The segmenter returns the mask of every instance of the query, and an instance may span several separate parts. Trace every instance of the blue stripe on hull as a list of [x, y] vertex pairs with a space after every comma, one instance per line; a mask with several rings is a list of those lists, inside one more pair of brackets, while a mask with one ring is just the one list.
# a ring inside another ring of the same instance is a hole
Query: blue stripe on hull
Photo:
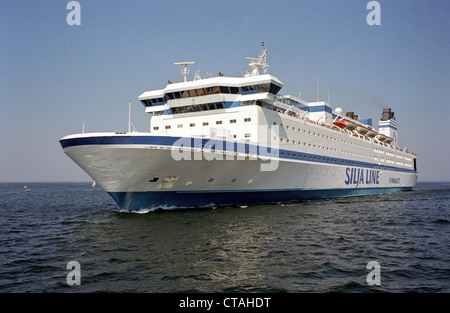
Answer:
[[[314, 154], [298, 151], [283, 149], [275, 149], [274, 151], [270, 148], [252, 144], [235, 142], [187, 137], [157, 136], [104, 136], [96, 137], [89, 137], [65, 139], [60, 140], [61, 148], [66, 148], [75, 146], [92, 145], [122, 145], [126, 144], [147, 145], [178, 146], [177, 141], [182, 140], [184, 147], [198, 148], [202, 148], [209, 144], [214, 144], [216, 150], [218, 150], [241, 153], [247, 153], [256, 154], [260, 156], [266, 156], [273, 157], [274, 152], [278, 150], [280, 160], [292, 160], [313, 162], [317, 164], [328, 164], [350, 166], [356, 166], [384, 170], [389, 170], [410, 173], [417, 173], [413, 170], [387, 165], [380, 165], [376, 163], [364, 162], [351, 159], [336, 157], [325, 157], [319, 154]], [[302, 154], [303, 158], [295, 158], [296, 155], [301, 156]]]
[[397, 187], [393, 188], [365, 188], [343, 189], [331, 189], [325, 190], [321, 189], [307, 190], [278, 190], [248, 191], [199, 191], [185, 192], [177, 191], [145, 192], [109, 192], [122, 210], [128, 210], [132, 211], [161, 208], [165, 209], [209, 207], [218, 206], [256, 204], [292, 201], [296, 201], [331, 198], [370, 195], [411, 190], [413, 187]]

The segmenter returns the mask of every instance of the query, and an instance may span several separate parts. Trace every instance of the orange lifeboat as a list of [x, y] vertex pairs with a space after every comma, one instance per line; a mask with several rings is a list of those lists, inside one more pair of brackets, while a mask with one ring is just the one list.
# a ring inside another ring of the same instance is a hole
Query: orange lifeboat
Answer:
[[333, 122], [333, 124], [343, 129], [349, 130], [351, 131], [356, 129], [358, 125], [348, 120], [343, 120], [345, 119]]

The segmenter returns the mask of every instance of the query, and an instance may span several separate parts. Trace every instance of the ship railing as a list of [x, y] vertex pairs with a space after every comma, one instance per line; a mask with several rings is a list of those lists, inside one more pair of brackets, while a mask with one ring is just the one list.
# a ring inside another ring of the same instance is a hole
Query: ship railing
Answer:
[[[304, 124], [309, 123], [330, 129], [338, 132], [342, 134], [345, 132], [351, 136], [357, 137], [361, 140], [368, 141], [373, 144], [379, 144], [379, 145], [399, 151], [404, 152], [404, 151], [390, 144], [385, 143], [375, 138], [371, 138], [365, 135], [357, 133], [356, 131], [345, 130], [334, 125], [330, 125], [323, 123], [318, 123], [305, 117], [307, 111], [301, 112], [302, 109], [298, 106], [302, 104], [294, 100], [285, 97], [280, 95], [277, 95], [274, 105], [279, 107], [283, 110], [273, 109], [280, 113], [284, 113], [289, 110], [291, 112], [287, 115], [303, 120]], [[416, 156], [414, 153], [408, 152], [406, 153]]]

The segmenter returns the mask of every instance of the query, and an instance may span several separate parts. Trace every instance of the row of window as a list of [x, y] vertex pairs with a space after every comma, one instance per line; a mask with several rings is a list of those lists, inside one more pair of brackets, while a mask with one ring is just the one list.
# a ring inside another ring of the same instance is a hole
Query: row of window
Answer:
[[317, 161], [330, 162], [337, 163], [337, 159], [326, 157], [317, 156], [307, 155], [299, 153], [281, 152], [280, 151], [280, 156], [282, 157], [287, 156], [285, 157], [296, 159], [313, 160]]
[[158, 98], [150, 99], [141, 100], [141, 103], [145, 105], [143, 106], [149, 107], [153, 105], [163, 105], [166, 101], [166, 96]]
[[281, 88], [274, 84], [258, 84], [256, 85], [252, 85], [240, 87], [226, 86], [217, 86], [200, 88], [181, 91], [172, 92], [168, 93], [163, 97], [156, 98], [152, 99], [146, 99], [141, 101], [144, 105], [148, 107], [154, 105], [160, 105], [164, 104], [167, 100], [171, 100], [191, 97], [195, 97], [214, 94], [249, 94], [254, 93], [269, 92], [273, 94], [277, 94]]
[[154, 116], [161, 115], [163, 115], [165, 111], [168, 111], [168, 114], [177, 114], [182, 113], [197, 112], [201, 111], [212, 110], [223, 109], [224, 107], [223, 102], [217, 102], [213, 103], [209, 103], [194, 105], [181, 106], [177, 107], [169, 108], [168, 110], [164, 110], [152, 112], [150, 113]]
[[[223, 124], [223, 120], [219, 120], [214, 123], [217, 125], [221, 125]], [[228, 121], [231, 124], [237, 123], [237, 121], [236, 119], [232, 119]], [[251, 122], [251, 118], [244, 118], [244, 122]], [[209, 126], [209, 122], [202, 122], [202, 126]], [[190, 122], [189, 127], [195, 127], [196, 125], [196, 123], [191, 123]], [[171, 125], [166, 125], [165, 128], [167, 130], [171, 129]], [[179, 124], [178, 123], [177, 128], [183, 128], [183, 124]], [[159, 130], [159, 126], [155, 126], [154, 125], [153, 130]], [[247, 136], [245, 137], [249, 137], [251, 136]]]
[[[393, 164], [409, 166], [405, 163], [401, 162], [390, 162], [389, 159], [379, 158], [375, 156], [370, 155], [341, 149], [340, 151], [341, 153], [363, 158], [369, 159], [373, 160], [377, 162], [384, 162]], [[337, 141], [336, 137], [329, 136], [311, 131], [302, 130], [298, 128], [292, 126], [286, 125], [286, 130], [298, 131], [312, 136], [333, 141]], [[280, 142], [283, 142], [307, 146], [313, 148], [323, 149], [324, 150], [337, 152], [337, 149], [313, 144], [314, 143], [308, 143], [292, 140], [285, 138], [280, 138]], [[344, 146], [351, 145], [359, 148], [363, 148], [380, 153], [384, 153], [381, 149], [375, 148], [365, 144], [361, 144], [350, 140], [341, 139], [340, 141]], [[387, 152], [386, 153], [388, 155], [397, 156], [392, 153]], [[276, 125], [275, 121], [273, 125]], [[401, 156], [398, 158], [402, 158]]]
[[[301, 145], [305, 146], [305, 147], [321, 149], [325, 151], [330, 151], [337, 152], [337, 149], [324, 146], [322, 146], [310, 143], [297, 141], [284, 138], [280, 138], [280, 142], [283, 142]], [[348, 151], [341, 149], [341, 153], [362, 157], [370, 159], [374, 158], [375, 157], [359, 153]], [[334, 138], [326, 136], [326, 138], [332, 140], [336, 140], [336, 138]], [[313, 133], [309, 132], [311, 135], [315, 133]], [[321, 136], [324, 137], [324, 135]]]
[[293, 144], [293, 145], [297, 144], [298, 145], [302, 145], [306, 147], [321, 149], [328, 151], [332, 151], [337, 152], [337, 149], [313, 144], [305, 142], [295, 141], [297, 140], [292, 140], [284, 138], [280, 138], [280, 142], [284, 142]]
[[223, 102], [216, 102], [214, 103], [209, 103], [194, 105], [189, 105], [185, 106], [175, 107], [168, 109], [170, 110], [172, 114], [187, 113], [192, 112], [196, 112], [209, 110], [224, 109]]
[[[170, 108], [168, 110], [163, 110], [151, 112], [151, 114], [155, 116], [159, 115], [163, 115], [165, 111], [169, 114], [176, 114], [183, 113], [196, 112], [209, 110], [224, 109], [224, 102], [215, 102], [213, 103], [208, 103], [193, 105], [182, 106]], [[241, 106], [252, 105], [256, 105], [270, 109], [275, 110], [280, 109], [273, 105], [260, 101], [252, 100], [247, 101], [241, 101], [240, 104]]]
[[[365, 144], [360, 144], [356, 142], [354, 142], [350, 140], [345, 140], [341, 139], [340, 142], [346, 145], [352, 145], [356, 147], [363, 148], [373, 151], [381, 153], [384, 153], [384, 151], [380, 149], [374, 148], [369, 145]], [[309, 135], [316, 136], [319, 138], [332, 140], [337, 141], [337, 138], [330, 136], [309, 131], [303, 130], [303, 133], [308, 133]], [[301, 132], [301, 129], [287, 125], [286, 128], [287, 130], [292, 129], [292, 131], [298, 130], [296, 131]], [[351, 154], [353, 153], [349, 152], [347, 153]], [[390, 152], [386, 152], [387, 155]]]
[[216, 94], [242, 94], [264, 92], [269, 92], [275, 94], [282, 88], [274, 84], [258, 84], [256, 85], [252, 85], [240, 87], [226, 86], [217, 86], [200, 88], [174, 92], [168, 93], [166, 94], [169, 100], [207, 95]]
[[381, 168], [380, 166], [369, 163], [359, 161], [347, 160], [337, 159], [324, 156], [318, 156], [306, 154], [287, 152], [282, 152], [284, 151], [280, 152], [280, 157], [285, 157], [293, 159], [300, 159], [314, 161], [325, 162], [329, 163], [342, 164], [356, 166], [362, 166], [376, 168]]

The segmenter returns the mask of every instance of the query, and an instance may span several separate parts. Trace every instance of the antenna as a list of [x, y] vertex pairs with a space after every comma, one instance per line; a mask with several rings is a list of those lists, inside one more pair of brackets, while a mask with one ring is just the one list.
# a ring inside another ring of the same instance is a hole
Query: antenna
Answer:
[[264, 42], [262, 42], [262, 48], [263, 48], [262, 53], [258, 58], [250, 57], [245, 57], [252, 62], [249, 65], [251, 69], [246, 72], [248, 72], [245, 76], [245, 77], [250, 76], [259, 75], [262, 70], [264, 74], [265, 73], [266, 73], [269, 66], [267, 63], [266, 59], [267, 55], [267, 50], [264, 45]]
[[181, 73], [184, 77], [184, 82], [188, 81], [187, 80], [187, 76], [189, 73], [189, 67], [188, 69], [187, 65], [195, 64], [195, 62], [175, 62], [174, 65], [182, 65]]
[[193, 80], [196, 81], [197, 80], [201, 80], [202, 79], [200, 74], [200, 70], [199, 70], [195, 72], [195, 76]]
[[137, 131], [135, 127], [131, 121], [131, 98], [129, 101], [129, 107], [128, 124], [128, 133], [132, 132], [131, 131], [131, 127], [133, 127], [134, 131], [134, 132], [138, 132]]
[[132, 132], [131, 131], [131, 98], [129, 101], [129, 108], [128, 123], [128, 133]]
[[327, 101], [328, 105], [330, 105], [330, 97], [329, 88], [327, 88], [328, 102]]
[[319, 99], [319, 70], [317, 70], [316, 87], [316, 93], [317, 91], [316, 100], [318, 103]]

